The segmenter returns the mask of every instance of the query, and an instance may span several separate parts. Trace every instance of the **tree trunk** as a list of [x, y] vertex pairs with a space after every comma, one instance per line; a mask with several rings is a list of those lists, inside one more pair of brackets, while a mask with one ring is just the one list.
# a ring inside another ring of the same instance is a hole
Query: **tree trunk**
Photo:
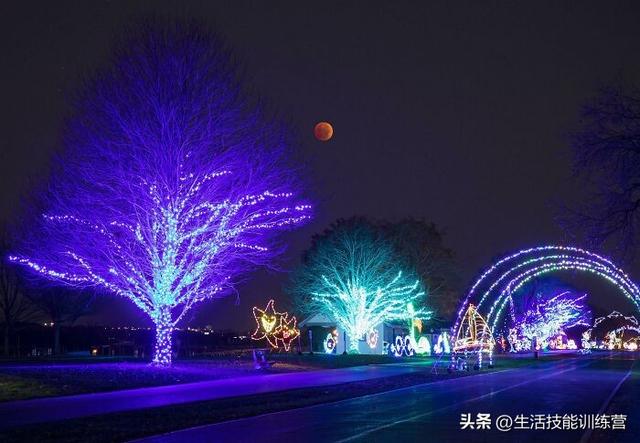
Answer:
[[[358, 354], [359, 352], [359, 337], [355, 336], [348, 336], [348, 346], [345, 346], [345, 348], [348, 348], [348, 353], [351, 354]], [[344, 334], [345, 336], [348, 334]]]
[[54, 355], [58, 355], [61, 353], [60, 338], [60, 333], [61, 327], [59, 323], [60, 322], [54, 322], [54, 349], [53, 351]]
[[173, 324], [171, 316], [171, 312], [169, 307], [163, 306], [156, 311], [156, 315], [154, 319], [156, 329], [155, 346], [153, 361], [155, 364], [163, 366], [170, 366], [172, 361], [172, 340]]
[[9, 356], [10, 335], [10, 329], [8, 324], [6, 324], [4, 328], [4, 349], [3, 351], [5, 356]]

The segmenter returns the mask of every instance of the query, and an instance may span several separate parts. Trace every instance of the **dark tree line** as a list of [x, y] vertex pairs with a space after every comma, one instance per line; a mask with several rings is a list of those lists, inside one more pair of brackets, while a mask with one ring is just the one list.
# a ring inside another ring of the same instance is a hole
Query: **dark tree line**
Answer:
[[8, 263], [6, 259], [9, 243], [3, 230], [0, 230], [0, 323], [3, 337], [2, 344], [3, 356], [10, 356], [17, 347], [13, 339], [24, 328], [35, 323], [53, 322], [52, 348], [55, 355], [61, 353], [60, 330], [62, 326], [74, 324], [76, 320], [90, 312], [93, 297], [91, 293], [74, 291], [58, 287], [44, 287], [35, 285], [24, 277], [15, 266]]

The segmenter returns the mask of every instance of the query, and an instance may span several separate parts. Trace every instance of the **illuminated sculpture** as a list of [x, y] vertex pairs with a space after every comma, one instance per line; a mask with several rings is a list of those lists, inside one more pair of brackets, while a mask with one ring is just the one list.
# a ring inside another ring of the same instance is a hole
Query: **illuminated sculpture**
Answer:
[[592, 348], [612, 350], [616, 349], [633, 350], [637, 349], [637, 341], [640, 341], [640, 326], [635, 316], [625, 316], [619, 312], [614, 311], [606, 316], [600, 317], [595, 320], [592, 327], [583, 334], [588, 337], [590, 347]]
[[287, 141], [280, 125], [269, 121], [241, 95], [233, 63], [215, 38], [195, 25], [145, 26], [117, 52], [114, 63], [102, 71], [77, 97], [75, 111], [65, 130], [66, 156], [57, 162], [43, 198], [44, 214], [36, 220], [9, 259], [48, 278], [76, 287], [89, 287], [128, 298], [155, 322], [156, 340], [153, 362], [164, 365], [172, 363], [171, 337], [176, 324], [198, 303], [233, 293], [238, 275], [267, 263], [282, 249], [274, 243], [276, 233], [309, 219], [310, 207], [296, 198], [292, 170], [287, 167]]
[[587, 330], [582, 333], [581, 340], [581, 345], [582, 349], [589, 350], [592, 346], [592, 345], [590, 341], [591, 335], [591, 330]]
[[[366, 340], [366, 334], [386, 321], [408, 320], [407, 303], [416, 301], [425, 295], [419, 280], [399, 270], [395, 265], [396, 259], [392, 248], [371, 229], [365, 226], [356, 225], [340, 226], [316, 241], [313, 248], [307, 253], [303, 264], [293, 276], [292, 291], [296, 297], [298, 309], [311, 315], [320, 313], [333, 320], [348, 335], [348, 347], [350, 352], [358, 352], [360, 340]], [[415, 317], [428, 318], [430, 312], [423, 308], [414, 311]]]
[[297, 328], [297, 321], [295, 316], [293, 316], [287, 320], [287, 315], [285, 315], [280, 317], [280, 323], [274, 332], [274, 336], [276, 340], [276, 343], [281, 342], [284, 349], [288, 352], [290, 349], [291, 343], [300, 335], [300, 331]]
[[[539, 293], [526, 308], [526, 312], [517, 318], [515, 327], [516, 335], [515, 339], [521, 342], [516, 342], [511, 345], [518, 350], [529, 350], [526, 344], [522, 342], [523, 337], [527, 339], [529, 345], [535, 338], [538, 345], [538, 349], [543, 348], [562, 349], [566, 347], [563, 341], [564, 331], [579, 325], [588, 326], [591, 320], [591, 311], [582, 302], [587, 295], [578, 296], [570, 291], [563, 291], [546, 300]], [[560, 340], [558, 344], [554, 346], [553, 339]]]
[[422, 319], [416, 317], [416, 312], [412, 302], [407, 303], [407, 310], [409, 318], [409, 324], [410, 332], [409, 337], [412, 349], [419, 355], [431, 355], [431, 346], [427, 338], [421, 335], [416, 341], [416, 330], [421, 334], [423, 325]]
[[391, 344], [390, 349], [395, 357], [400, 357], [404, 356], [409, 357], [413, 356], [415, 354], [415, 350], [413, 346], [413, 342], [412, 338], [408, 335], [400, 336], [400, 335], [395, 337], [394, 343]]
[[367, 334], [366, 340], [368, 345], [370, 349], [376, 349], [376, 348], [378, 344], [379, 334], [377, 330], [373, 329], [374, 330], [370, 330]]
[[323, 346], [326, 354], [331, 354], [335, 353], [337, 349], [338, 339], [338, 334], [336, 330], [335, 330], [330, 333], [328, 333], [324, 341], [323, 342]]
[[295, 316], [288, 318], [289, 314], [285, 312], [281, 313], [275, 311], [273, 298], [267, 304], [264, 310], [257, 307], [253, 307], [253, 314], [256, 321], [256, 329], [251, 337], [254, 340], [259, 340], [266, 339], [269, 344], [274, 348], [278, 348], [280, 341], [285, 350], [289, 352], [291, 343], [299, 336], [301, 332], [297, 328], [297, 321]]
[[521, 250], [499, 260], [479, 276], [460, 306], [452, 332], [457, 333], [470, 305], [473, 304], [479, 312], [483, 313], [490, 328], [495, 330], [505, 306], [510, 305], [512, 301], [511, 295], [532, 279], [549, 273], [570, 270], [575, 270], [598, 276], [611, 283], [640, 310], [640, 290], [627, 274], [607, 259], [584, 249], [573, 247], [549, 245]]
[[482, 366], [482, 353], [487, 353], [489, 356], [489, 364], [492, 365], [492, 355], [495, 342], [490, 329], [483, 317], [478, 312], [472, 303], [468, 307], [462, 322], [461, 322], [456, 334], [456, 338], [453, 345], [453, 353], [466, 353], [470, 352], [477, 353], [478, 357], [478, 366]]
[[457, 332], [453, 348], [454, 352], [469, 351], [479, 351], [488, 352], [492, 350], [495, 344], [490, 328], [482, 317], [477, 311], [474, 305], [469, 305], [464, 318]]
[[449, 354], [450, 352], [449, 336], [447, 332], [443, 332], [439, 334], [437, 342], [433, 349], [436, 354]]

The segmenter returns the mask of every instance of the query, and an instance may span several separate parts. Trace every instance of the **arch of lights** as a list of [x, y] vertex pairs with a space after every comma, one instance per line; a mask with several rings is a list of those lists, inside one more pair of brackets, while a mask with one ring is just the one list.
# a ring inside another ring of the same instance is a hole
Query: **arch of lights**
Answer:
[[484, 317], [491, 330], [495, 329], [505, 307], [509, 306], [513, 318], [513, 300], [510, 296], [533, 278], [549, 273], [568, 270], [576, 270], [592, 274], [607, 280], [619, 289], [635, 306], [640, 313], [640, 290], [627, 274], [610, 260], [602, 256], [581, 248], [566, 246], [549, 245], [521, 250], [513, 254], [503, 257], [483, 272], [470, 289], [458, 310], [456, 321], [452, 330], [452, 336], [457, 336], [464, 316], [471, 303]]

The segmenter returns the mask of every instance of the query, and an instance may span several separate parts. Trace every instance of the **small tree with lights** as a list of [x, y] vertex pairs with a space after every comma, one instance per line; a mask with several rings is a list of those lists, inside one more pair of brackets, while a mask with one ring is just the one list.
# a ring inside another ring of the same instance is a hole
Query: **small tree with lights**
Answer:
[[[362, 220], [356, 219], [336, 223], [322, 235], [314, 237], [314, 244], [306, 254], [301, 265], [293, 274], [290, 291], [296, 297], [297, 310], [308, 315], [322, 314], [335, 321], [338, 326], [347, 332], [350, 352], [358, 352], [358, 344], [369, 331], [386, 321], [407, 320], [409, 316], [407, 305], [424, 297], [425, 291], [421, 283], [412, 272], [397, 267], [398, 259], [392, 247], [374, 227]], [[431, 313], [424, 308], [414, 310], [413, 317], [427, 319]]]
[[43, 212], [9, 259], [47, 277], [76, 287], [92, 287], [130, 299], [153, 320], [157, 334], [153, 362], [167, 366], [172, 360], [171, 336], [176, 324], [198, 303], [233, 292], [237, 277], [252, 267], [267, 264], [282, 249], [274, 243], [274, 234], [309, 219], [309, 207], [293, 194], [295, 172], [287, 165], [287, 135], [242, 94], [235, 68], [225, 47], [213, 36], [196, 24], [146, 24], [137, 28], [116, 52], [111, 64], [87, 83], [74, 100], [74, 111], [65, 128], [65, 151], [55, 165], [51, 180], [42, 197]]

